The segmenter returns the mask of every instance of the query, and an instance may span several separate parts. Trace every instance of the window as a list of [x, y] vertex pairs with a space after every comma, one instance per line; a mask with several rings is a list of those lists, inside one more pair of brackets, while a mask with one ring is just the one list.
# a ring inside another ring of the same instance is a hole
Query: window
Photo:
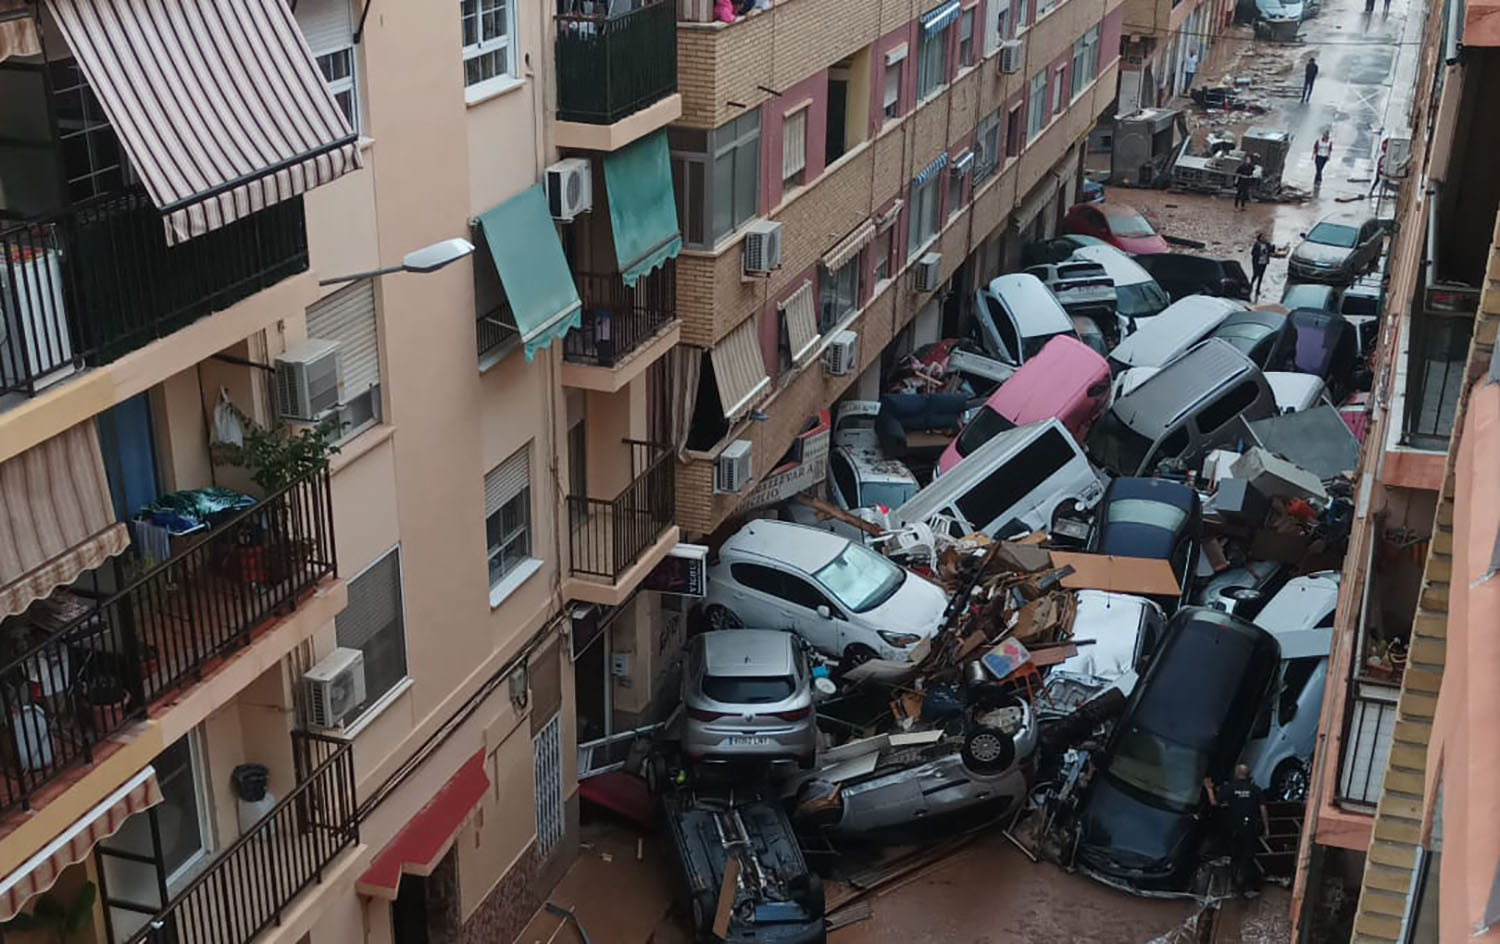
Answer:
[[887, 227], [877, 233], [873, 241], [874, 264], [874, 274], [877, 282], [885, 281], [890, 277], [891, 265], [892, 237], [893, 227]]
[[975, 60], [974, 49], [974, 23], [976, 12], [976, 7], [970, 7], [961, 14], [959, 21], [959, 49], [958, 56], [960, 69], [972, 66]]
[[299, 0], [293, 6], [297, 24], [301, 30], [317, 65], [327, 83], [330, 92], [352, 130], [359, 130], [359, 111], [356, 87], [356, 59], [353, 40], [353, 24], [350, 0]]
[[1008, 32], [1010, 12], [1010, 0], [996, 0], [989, 7], [985, 25], [984, 48], [984, 55], [988, 56], [994, 54], [998, 49], [1001, 42], [1009, 37]]
[[1015, 28], [1018, 32], [1026, 28], [1028, 23], [1029, 4], [1030, 0], [1020, 0], [1018, 7], [1016, 7], [1014, 16], [1015, 20]]
[[834, 451], [828, 455], [828, 469], [837, 498], [845, 508], [854, 508], [861, 507], [857, 476], [850, 459], [847, 454], [841, 451]]
[[134, 178], [110, 121], [92, 90], [84, 73], [73, 59], [59, 59], [46, 63], [53, 87], [52, 105], [56, 110], [56, 123], [67, 189], [73, 201], [83, 201], [92, 197], [116, 192]]
[[865, 612], [888, 600], [905, 581], [905, 572], [879, 553], [860, 544], [850, 542], [836, 558], [815, 572], [814, 578], [842, 604], [854, 612]]
[[[207, 864], [206, 855], [210, 851], [212, 833], [207, 809], [208, 783], [201, 742], [201, 727], [172, 743], [152, 760], [162, 800], [152, 811], [142, 811], [127, 818], [116, 833], [98, 843], [98, 862], [111, 889], [152, 888], [148, 902], [155, 900], [155, 864], [166, 878], [168, 895], [183, 889]], [[124, 930], [140, 926], [134, 921]], [[139, 883], [150, 876], [144, 887]]]
[[485, 504], [487, 551], [490, 584], [493, 588], [505, 575], [530, 558], [530, 494], [529, 489], [530, 443], [489, 472], [485, 478]]
[[950, 219], [962, 209], [964, 201], [964, 186], [967, 169], [972, 165], [972, 155], [966, 160], [962, 159], [954, 164], [948, 174], [947, 214]]
[[1060, 114], [1063, 104], [1065, 71], [1059, 67], [1053, 74], [1053, 93], [1050, 114], [1053, 118]]
[[1097, 74], [1099, 34], [1099, 27], [1095, 26], [1076, 41], [1073, 48], [1071, 94], [1075, 99], [1086, 86], [1093, 81]]
[[1036, 12], [1035, 16], [1036, 20], [1040, 20], [1044, 16], [1056, 5], [1057, 0], [1036, 0]]
[[783, 590], [782, 575], [780, 571], [761, 565], [745, 563], [733, 563], [730, 568], [734, 581], [746, 588], [777, 597], [781, 597]]
[[1002, 111], [998, 109], [980, 120], [976, 132], [976, 138], [974, 168], [974, 181], [976, 185], [986, 179], [998, 169], [1001, 156], [1000, 146], [1001, 142], [1000, 136], [1002, 116]]
[[758, 111], [752, 111], [710, 132], [691, 129], [669, 129], [675, 193], [678, 201], [678, 215], [687, 243], [702, 248], [709, 248], [754, 217], [758, 213], [760, 161], [760, 116]]
[[820, 607], [829, 607], [831, 615], [843, 616], [833, 606], [832, 601], [813, 584], [794, 575], [783, 573], [782, 577], [783, 585], [783, 598], [792, 604], [814, 612]]
[[1031, 77], [1027, 107], [1027, 141], [1034, 139], [1046, 123], [1046, 96], [1047, 74], [1044, 70]]
[[1022, 134], [1023, 125], [1022, 118], [1023, 106], [1018, 105], [1009, 112], [1007, 119], [1005, 146], [1005, 155], [1006, 159], [1018, 157], [1024, 145]]
[[314, 303], [306, 312], [308, 337], [338, 341], [344, 386], [344, 403], [340, 411], [341, 424], [335, 435], [336, 443], [347, 440], [380, 421], [380, 386], [381, 382], [376, 311], [373, 280], [365, 279], [356, 282]]
[[843, 318], [857, 309], [860, 291], [860, 258], [858, 253], [840, 268], [831, 272], [825, 269], [820, 271], [818, 329], [820, 334], [824, 334], [841, 322]]
[[510, 0], [460, 0], [462, 29], [464, 82], [467, 89], [482, 94], [500, 85], [502, 81], [516, 77], [516, 65], [512, 47], [512, 38], [514, 34], [514, 11]]
[[1062, 434], [1056, 428], [1048, 428], [1006, 462], [956, 500], [955, 505], [966, 521], [975, 529], [984, 529], [993, 524], [1004, 524], [1003, 517], [1029, 494], [1071, 461], [1076, 455]]
[[909, 215], [909, 227], [908, 254], [913, 255], [935, 237], [938, 229], [939, 197], [938, 185], [940, 178], [939, 174], [934, 174], [922, 183], [914, 183], [911, 192], [911, 211]]
[[1197, 418], [1197, 426], [1202, 433], [1210, 433], [1225, 425], [1256, 401], [1261, 389], [1253, 381], [1244, 381], [1237, 385], [1214, 402], [1200, 411]]
[[348, 582], [348, 600], [345, 609], [335, 617], [336, 640], [339, 646], [358, 650], [362, 653], [366, 687], [366, 700], [358, 709], [361, 713], [407, 677], [407, 663], [400, 553], [398, 545]]
[[917, 97], [919, 101], [924, 100], [940, 89], [947, 82], [948, 68], [948, 60], [949, 26], [923, 34], [919, 42], [918, 59], [918, 76]]
[[783, 127], [782, 152], [782, 179], [788, 187], [803, 184], [803, 175], [806, 163], [806, 141], [807, 119], [810, 108], [804, 107], [796, 112], [785, 117]]
[[883, 105], [883, 112], [886, 119], [894, 119], [900, 115], [900, 96], [905, 56], [905, 47], [901, 47], [899, 59], [892, 60], [893, 53], [888, 55], [884, 78]]

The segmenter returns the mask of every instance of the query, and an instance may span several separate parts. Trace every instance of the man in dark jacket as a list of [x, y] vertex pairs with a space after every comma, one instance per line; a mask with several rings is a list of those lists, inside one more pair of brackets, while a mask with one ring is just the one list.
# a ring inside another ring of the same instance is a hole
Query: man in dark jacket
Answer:
[[1263, 233], [1257, 233], [1251, 249], [1252, 276], [1251, 281], [1253, 300], [1257, 300], [1261, 289], [1264, 276], [1272, 254], [1272, 246]]
[[1222, 813], [1220, 823], [1230, 852], [1234, 889], [1248, 898], [1258, 897], [1259, 870], [1255, 860], [1259, 837], [1270, 830], [1262, 792], [1250, 779], [1249, 768], [1242, 763], [1235, 767], [1233, 779], [1216, 785], [1210, 778], [1204, 778], [1204, 786], [1211, 805]]
[[1310, 101], [1315, 81], [1318, 74], [1319, 68], [1315, 57], [1310, 57], [1305, 67], [1304, 88], [1302, 94], [1301, 101], [1305, 103]]
[[1236, 210], [1243, 210], [1249, 199], [1256, 168], [1253, 158], [1247, 154], [1235, 171], [1235, 196], [1234, 205]]

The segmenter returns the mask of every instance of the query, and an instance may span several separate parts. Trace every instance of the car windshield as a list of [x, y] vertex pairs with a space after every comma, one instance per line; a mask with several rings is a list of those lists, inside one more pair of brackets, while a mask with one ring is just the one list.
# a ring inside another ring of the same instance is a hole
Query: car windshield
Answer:
[[1008, 430], [1015, 428], [1015, 424], [992, 408], [984, 406], [976, 415], [968, 425], [963, 428], [956, 440], [956, 450], [961, 457], [968, 455], [997, 435]]
[[1140, 237], [1148, 237], [1154, 235], [1155, 231], [1149, 222], [1140, 214], [1115, 214], [1108, 217], [1108, 225], [1111, 232], [1114, 236], [1127, 238]]
[[1153, 280], [1129, 285], [1116, 284], [1117, 308], [1118, 313], [1129, 318], [1152, 316], [1162, 311], [1171, 303], [1170, 296]]
[[884, 506], [891, 509], [898, 508], [912, 498], [918, 490], [916, 484], [909, 482], [877, 482], [863, 481], [860, 486], [860, 498], [863, 506]]
[[1071, 330], [1051, 334], [1030, 336], [1022, 339], [1023, 360], [1028, 360], [1037, 355], [1046, 344], [1056, 336], [1076, 333]]
[[1151, 440], [1127, 426], [1114, 412], [1106, 413], [1090, 432], [1087, 440], [1088, 452], [1099, 464], [1110, 470], [1129, 475], [1134, 474], [1144, 461], [1153, 444]]
[[705, 696], [717, 702], [728, 704], [768, 704], [782, 701], [790, 697], [796, 689], [793, 679], [788, 676], [725, 676], [705, 675], [700, 686]]
[[1315, 226], [1306, 238], [1309, 242], [1343, 248], [1353, 248], [1356, 244], [1359, 229], [1352, 226], [1325, 222], [1321, 222]]
[[1107, 510], [1107, 522], [1144, 525], [1175, 532], [1187, 518], [1188, 511], [1169, 504], [1148, 499], [1118, 499], [1110, 503]]
[[1243, 353], [1249, 354], [1260, 341], [1272, 333], [1274, 329], [1264, 324], [1250, 323], [1224, 324], [1214, 332], [1212, 336], [1226, 341]]
[[814, 573], [814, 578], [845, 607], [854, 612], [864, 612], [881, 604], [891, 597], [904, 581], [905, 572], [882, 555], [862, 545], [850, 543], [835, 559]]
[[1168, 809], [1188, 810], [1194, 807], [1198, 802], [1209, 759], [1207, 754], [1174, 742], [1136, 725], [1132, 727], [1119, 742], [1110, 760], [1107, 774], [1111, 780], [1129, 789], [1142, 792], [1158, 800]]

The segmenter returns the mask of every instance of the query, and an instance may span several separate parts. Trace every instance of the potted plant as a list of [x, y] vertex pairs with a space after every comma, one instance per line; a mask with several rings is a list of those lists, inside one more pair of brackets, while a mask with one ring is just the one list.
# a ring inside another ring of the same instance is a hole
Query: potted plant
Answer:
[[120, 673], [103, 664], [104, 654], [94, 653], [79, 674], [80, 694], [89, 706], [95, 731], [103, 735], [117, 728], [123, 720], [131, 702], [130, 693]]
[[21, 913], [0, 926], [6, 932], [48, 931], [56, 944], [65, 944], [87, 924], [92, 915], [97, 895], [97, 887], [91, 882], [85, 882], [71, 901], [64, 901], [55, 894], [48, 892], [39, 897], [31, 913]]

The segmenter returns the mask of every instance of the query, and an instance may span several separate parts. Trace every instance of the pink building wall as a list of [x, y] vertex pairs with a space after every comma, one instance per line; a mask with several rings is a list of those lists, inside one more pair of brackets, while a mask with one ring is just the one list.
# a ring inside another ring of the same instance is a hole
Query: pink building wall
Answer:
[[1120, 6], [1108, 13], [1100, 25], [1100, 34], [1098, 71], [1102, 72], [1106, 67], [1118, 59], [1119, 55], [1123, 24], [1124, 7]]
[[803, 180], [810, 183], [824, 171], [826, 157], [825, 140], [828, 100], [827, 72], [825, 68], [783, 90], [781, 95], [761, 105], [761, 137], [762, 145], [761, 168], [762, 204], [767, 211], [780, 203], [784, 195], [784, 186], [782, 152], [783, 130], [786, 113], [807, 102], [806, 145], [806, 161]]
[[905, 114], [911, 109], [915, 97], [917, 37], [919, 30], [914, 21], [905, 24], [879, 38], [873, 45], [871, 59], [871, 96], [867, 137], [872, 138], [877, 134], [885, 121], [883, 106], [886, 63], [886, 55], [904, 43], [907, 47], [907, 55], [902, 64], [903, 68], [899, 104], [900, 114]]

